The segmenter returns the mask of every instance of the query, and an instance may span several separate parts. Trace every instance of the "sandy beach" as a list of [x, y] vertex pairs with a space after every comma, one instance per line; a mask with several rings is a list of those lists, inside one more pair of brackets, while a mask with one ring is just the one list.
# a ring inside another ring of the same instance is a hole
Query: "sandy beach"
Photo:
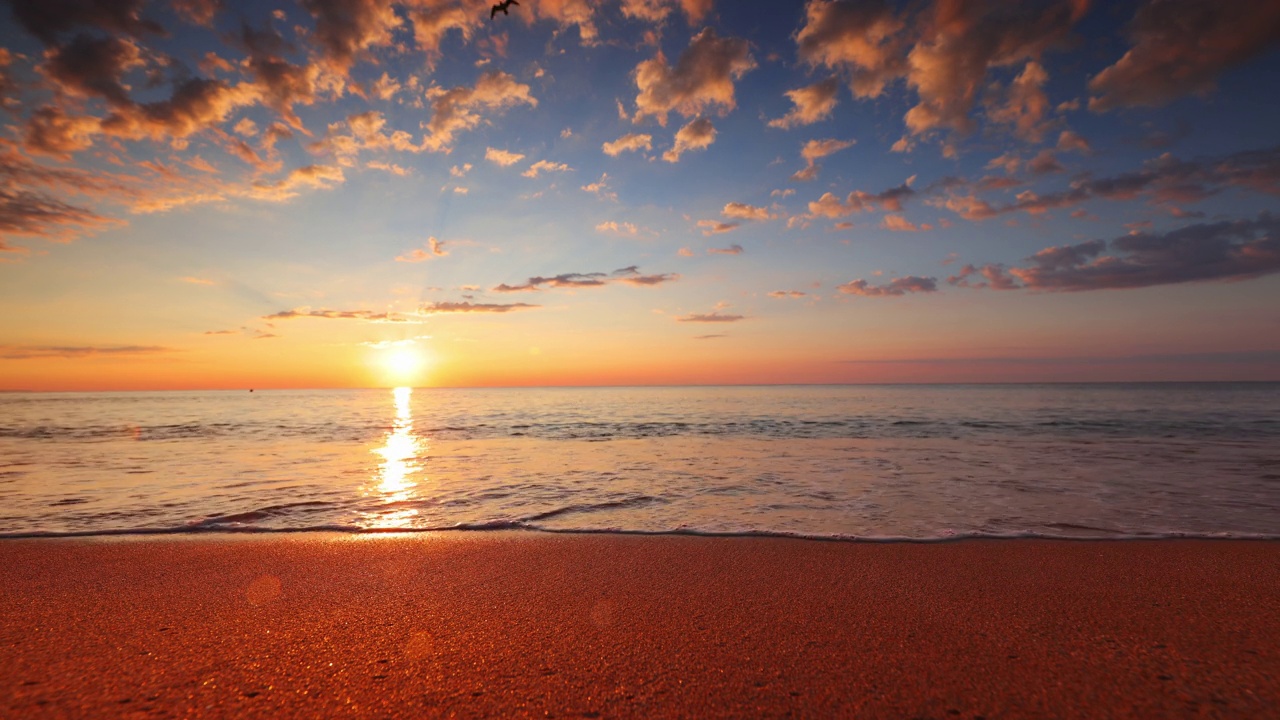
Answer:
[[439, 533], [409, 536], [287, 535], [183, 539], [13, 540], [0, 542], [0, 714], [8, 717], [167, 716], [278, 717], [354, 716], [725, 717], [1261, 717], [1280, 705], [1280, 543], [1239, 541], [968, 541], [937, 543], [849, 543], [779, 539], [505, 533]]

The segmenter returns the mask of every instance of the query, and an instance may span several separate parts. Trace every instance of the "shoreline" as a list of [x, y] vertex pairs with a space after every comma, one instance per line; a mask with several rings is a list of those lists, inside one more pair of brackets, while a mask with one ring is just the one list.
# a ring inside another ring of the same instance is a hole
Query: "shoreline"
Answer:
[[1129, 540], [963, 539], [927, 542], [827, 541], [794, 538], [502, 531], [461, 533], [221, 533], [5, 539], [0, 547], [0, 712], [25, 717], [143, 713], [265, 717], [337, 714], [360, 716], [614, 716], [1111, 717], [1261, 716], [1280, 702], [1280, 544], [1270, 540], [1190, 539]]
[[807, 535], [796, 533], [761, 531], [722, 532], [689, 530], [557, 529], [514, 525], [502, 526], [427, 528], [354, 528], [328, 527], [306, 528], [239, 528], [141, 529], [0, 534], [0, 543], [26, 541], [202, 541], [217, 542], [221, 540], [287, 538], [341, 539], [345, 537], [360, 538], [410, 538], [436, 536], [552, 536], [557, 537], [596, 536], [643, 537], [677, 537], [719, 539], [769, 539], [827, 543], [887, 545], [902, 544], [941, 544], [971, 542], [1014, 542], [1019, 541], [1123, 543], [1128, 542], [1280, 542], [1280, 534], [1219, 534], [1207, 535], [1187, 533], [1079, 536], [1036, 534], [956, 534], [936, 537]]

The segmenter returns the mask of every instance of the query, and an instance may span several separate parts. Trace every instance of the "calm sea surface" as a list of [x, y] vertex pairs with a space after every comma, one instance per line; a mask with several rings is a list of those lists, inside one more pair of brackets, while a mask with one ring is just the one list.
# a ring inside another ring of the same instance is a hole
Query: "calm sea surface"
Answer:
[[821, 537], [930, 539], [963, 536], [1280, 536], [1280, 384], [1152, 384], [1146, 385], [867, 386], [541, 389], [427, 389], [310, 391], [0, 394], [0, 535], [327, 529], [396, 530], [519, 528], [604, 531], [779, 534]]

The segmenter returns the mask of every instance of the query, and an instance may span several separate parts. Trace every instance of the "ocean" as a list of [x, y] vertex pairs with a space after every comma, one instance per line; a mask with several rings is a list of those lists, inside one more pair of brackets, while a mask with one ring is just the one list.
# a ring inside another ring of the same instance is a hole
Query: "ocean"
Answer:
[[354, 532], [527, 529], [546, 531], [781, 535], [822, 538], [932, 540], [965, 537], [1280, 537], [1280, 383], [1119, 384], [810, 386], [145, 392], [0, 394], [0, 536], [336, 530]]

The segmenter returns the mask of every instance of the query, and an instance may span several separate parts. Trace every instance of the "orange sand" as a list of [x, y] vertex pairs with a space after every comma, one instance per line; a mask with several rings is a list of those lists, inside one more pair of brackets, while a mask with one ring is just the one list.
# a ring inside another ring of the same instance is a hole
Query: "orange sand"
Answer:
[[376, 538], [318, 534], [224, 539], [100, 541], [0, 540], [0, 717], [199, 716], [231, 717], [618, 716], [984, 717], [1273, 717], [1280, 704], [1280, 543], [1233, 541], [1080, 542], [1019, 540], [913, 544], [861, 544], [779, 539], [450, 533]]

